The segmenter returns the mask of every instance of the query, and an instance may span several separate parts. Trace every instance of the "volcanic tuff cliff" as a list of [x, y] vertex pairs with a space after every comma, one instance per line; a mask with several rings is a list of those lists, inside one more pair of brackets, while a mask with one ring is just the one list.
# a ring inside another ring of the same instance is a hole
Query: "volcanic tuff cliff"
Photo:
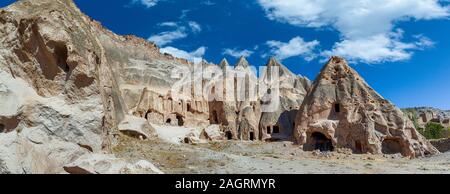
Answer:
[[372, 89], [356, 71], [349, 67], [347, 63], [344, 59], [337, 57], [332, 57], [322, 70], [320, 74], [313, 84], [311, 90], [306, 97], [297, 115], [296, 122], [296, 129], [294, 135], [298, 143], [304, 145], [304, 149], [311, 150], [317, 149], [326, 150], [332, 150], [336, 147], [343, 147], [352, 149], [355, 153], [391, 154], [400, 153], [406, 156], [416, 157], [438, 153], [438, 151], [419, 133], [418, 133], [410, 119], [399, 109]]
[[[59, 172], [63, 166], [74, 161], [81, 156], [95, 152], [107, 151], [114, 140], [113, 136], [120, 130], [132, 133], [137, 133], [144, 138], [151, 134], [152, 129], [144, 118], [133, 117], [131, 113], [141, 116], [139, 106], [145, 99], [138, 99], [145, 92], [151, 93], [150, 97], [155, 97], [153, 110], [162, 112], [182, 109], [186, 104], [175, 106], [165, 103], [167, 91], [174, 82], [167, 73], [176, 66], [193, 66], [185, 60], [161, 54], [155, 45], [144, 40], [131, 36], [119, 36], [105, 29], [99, 24], [81, 13], [71, 0], [24, 0], [11, 5], [0, 11], [0, 94], [1, 98], [0, 111], [1, 132], [0, 137], [0, 158], [10, 173], [32, 173]], [[205, 115], [206, 120], [207, 103], [191, 105], [196, 114]]]
[[[188, 95], [172, 94], [171, 88], [180, 78], [171, 78], [172, 71], [194, 70], [194, 64], [159, 52], [159, 48], [154, 44], [133, 36], [119, 36], [105, 29], [97, 22], [84, 15], [71, 0], [23, 0], [0, 10], [0, 173], [57, 173], [61, 172], [78, 173], [100, 172], [109, 173], [145, 171], [151, 173], [161, 172], [146, 161], [130, 164], [111, 155], [105, 155], [116, 142], [116, 137], [120, 132], [145, 139], [154, 135], [152, 124], [190, 126], [207, 126], [211, 124], [221, 124], [221, 133], [214, 133], [216, 138], [241, 139], [245, 140], [288, 139], [294, 134], [302, 134], [305, 129], [294, 128], [294, 122], [302, 126], [302, 116], [313, 106], [324, 104], [327, 99], [317, 98], [322, 101], [312, 101], [319, 90], [326, 93], [338, 90], [315, 84], [310, 95], [311, 84], [308, 79], [294, 74], [274, 59], [269, 59], [267, 72], [263, 72], [261, 81], [268, 83], [267, 92], [270, 98], [252, 99], [249, 94], [258, 90], [249, 90], [250, 85], [258, 80], [245, 58], [241, 58], [232, 73], [244, 73], [241, 82], [232, 80], [231, 84], [246, 91], [243, 100], [238, 100], [237, 92], [225, 101], [211, 101], [188, 97], [191, 90], [185, 91]], [[420, 155], [412, 144], [419, 143], [420, 152], [434, 152], [420, 136], [416, 137], [415, 131], [395, 108], [377, 95], [372, 94], [389, 112], [376, 112], [380, 118], [385, 118], [384, 114], [389, 114], [396, 127], [405, 129], [411, 133], [398, 133], [406, 130], [392, 130], [392, 136], [400, 138], [408, 148], [405, 154]], [[274, 94], [281, 98], [279, 102], [272, 113], [261, 113], [261, 107], [271, 101]], [[214, 85], [207, 84], [202, 75], [195, 74], [190, 77], [181, 78], [194, 82], [199, 81], [203, 86], [215, 91]], [[204, 69], [224, 68], [229, 65], [225, 60], [218, 66], [204, 62], [200, 63]], [[268, 72], [275, 67], [279, 70], [279, 85], [274, 82]], [[97, 169], [100, 160], [103, 164], [107, 163], [109, 167]], [[391, 128], [389, 122], [382, 126], [385, 131]], [[304, 98], [309, 99], [307, 104], [301, 105]], [[338, 143], [334, 146], [349, 146]], [[407, 134], [413, 135], [414, 142]], [[342, 102], [344, 111], [346, 104]], [[330, 108], [328, 103], [324, 108]]]

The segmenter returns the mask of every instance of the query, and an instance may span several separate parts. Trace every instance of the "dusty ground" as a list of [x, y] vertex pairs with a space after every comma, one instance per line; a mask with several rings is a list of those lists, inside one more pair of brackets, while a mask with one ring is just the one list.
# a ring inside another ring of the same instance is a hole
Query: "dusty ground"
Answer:
[[335, 152], [326, 154], [322, 153], [305, 152], [290, 142], [276, 142], [272, 143], [232, 141], [216, 142], [198, 145], [175, 145], [164, 142], [160, 140], [153, 140], [141, 141], [121, 136], [119, 145], [114, 148], [114, 153], [119, 157], [127, 158], [132, 161], [136, 161], [140, 159], [145, 159], [152, 162], [166, 173], [231, 173], [256, 174], [260, 173], [267, 174], [279, 174], [292, 173], [311, 174], [336, 173], [341, 174], [356, 173], [360, 174], [383, 173], [410, 173], [414, 174], [419, 173], [440, 173], [450, 174], [450, 153], [446, 153], [428, 158], [414, 159], [402, 158], [398, 156], [387, 156], [361, 155], [342, 152], [341, 153]]

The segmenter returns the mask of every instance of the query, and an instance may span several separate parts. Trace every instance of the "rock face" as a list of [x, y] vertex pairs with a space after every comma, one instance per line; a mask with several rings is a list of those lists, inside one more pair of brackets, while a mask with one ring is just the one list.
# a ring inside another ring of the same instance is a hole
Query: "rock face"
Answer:
[[227, 77], [233, 76], [235, 72], [232, 69], [226, 59], [223, 59], [219, 65], [220, 67], [221, 75], [216, 75], [218, 76], [212, 78], [213, 81], [209, 87], [211, 92], [211, 97], [213, 100], [209, 101], [209, 118], [210, 124], [220, 124], [224, 128], [223, 131], [225, 132], [227, 139], [238, 139], [239, 134], [238, 133], [236, 123], [237, 118], [236, 111], [237, 113], [236, 100], [235, 95], [226, 95], [229, 93], [233, 94], [235, 88], [226, 84], [234, 84], [234, 80], [231, 82], [227, 83]]
[[261, 109], [259, 100], [258, 89], [259, 80], [258, 79], [255, 71], [249, 63], [243, 56], [238, 61], [235, 66], [235, 70], [237, 75], [235, 84], [236, 94], [237, 120], [237, 124], [239, 136], [240, 139], [253, 141], [256, 140], [261, 140], [260, 134], [262, 133], [258, 130], [258, 125], [261, 115]]
[[[2, 171], [13, 173], [57, 173], [62, 171], [63, 166], [90, 152], [107, 151], [114, 141], [113, 135], [118, 132], [118, 125], [130, 114], [136, 112], [141, 95], [145, 88], [155, 88], [170, 85], [170, 78], [159, 74], [163, 65], [170, 62], [167, 66], [182, 65], [189, 66], [189, 62], [160, 54], [156, 46], [141, 39], [130, 36], [118, 36], [105, 29], [98, 23], [83, 15], [71, 0], [23, 0], [0, 10], [0, 156]], [[140, 73], [136, 73], [136, 69], [142, 68], [142, 60], [152, 61], [146, 69], [152, 76], [139, 77]], [[142, 79], [147, 84], [142, 84]]]
[[[166, 138], [170, 140], [172, 133], [185, 135], [186, 129], [207, 129], [203, 132], [194, 131], [187, 136], [187, 143], [202, 143], [205, 139], [266, 140], [290, 139], [294, 133], [295, 139], [310, 150], [320, 141], [323, 148], [348, 147], [358, 152], [386, 153], [399, 152], [405, 155], [416, 156], [436, 153], [435, 149], [417, 133], [409, 120], [395, 107], [372, 90], [342, 59], [332, 58], [312, 87], [308, 79], [294, 74], [274, 59], [270, 59], [267, 70], [258, 78], [245, 58], [241, 58], [234, 69], [226, 71], [229, 64], [225, 59], [219, 66], [203, 61], [200, 65], [205, 71], [196, 72], [197, 64], [162, 53], [156, 45], [143, 39], [132, 36], [119, 36], [105, 29], [97, 22], [82, 14], [71, 0], [23, 0], [0, 10], [0, 173], [63, 173], [70, 169], [77, 171], [114, 173], [128, 165], [125, 161], [109, 156], [99, 158], [112, 164], [119, 160], [118, 168], [96, 170], [96, 154], [109, 152], [120, 132], [143, 139], [159, 134], [168, 134]], [[210, 100], [195, 96], [195, 88], [182, 88], [187, 84], [196, 83], [212, 92], [212, 96], [223, 92], [223, 99]], [[221, 90], [220, 85], [233, 87], [231, 91]], [[209, 74], [210, 78], [206, 79], [204, 74]], [[171, 128], [176, 130], [163, 131]]]
[[271, 58], [266, 66], [267, 68], [262, 75], [262, 82], [265, 82], [267, 86], [266, 90], [267, 90], [266, 96], [263, 96], [261, 100], [263, 105], [270, 106], [271, 111], [263, 112], [259, 124], [259, 129], [261, 132], [261, 139], [286, 139], [291, 137], [293, 132], [296, 115], [310, 87], [310, 82], [307, 78], [295, 75], [288, 69], [273, 58]]
[[429, 107], [417, 107], [415, 108], [407, 108], [402, 110], [406, 113], [407, 113], [409, 118], [414, 121], [415, 119], [417, 125], [423, 128], [424, 128], [427, 123], [431, 122], [438, 123], [444, 126], [445, 127], [450, 127], [450, 111], [446, 111], [435, 108]]
[[350, 148], [356, 153], [391, 154], [400, 153], [405, 156], [416, 157], [438, 153], [438, 152], [422, 135], [417, 132], [412, 123], [403, 113], [402, 111], [386, 100], [373, 90], [358, 74], [358, 73], [349, 67], [344, 59], [337, 57], [333, 57], [322, 70], [320, 74], [313, 84], [310, 92], [305, 99], [296, 118], [296, 129], [294, 135], [297, 142], [303, 146], [305, 150], [312, 150], [319, 149], [323, 151], [332, 150], [336, 148]]

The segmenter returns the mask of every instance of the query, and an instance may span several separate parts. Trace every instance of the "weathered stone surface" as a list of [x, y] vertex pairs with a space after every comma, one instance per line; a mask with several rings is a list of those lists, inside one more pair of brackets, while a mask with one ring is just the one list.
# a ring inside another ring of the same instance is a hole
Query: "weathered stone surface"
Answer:
[[65, 172], [72, 174], [162, 174], [164, 173], [148, 161], [141, 160], [134, 164], [131, 164], [122, 159], [117, 159], [114, 155], [96, 154], [89, 154], [81, 157], [74, 162], [66, 165], [64, 167]]
[[264, 73], [263, 71], [262, 79], [267, 85], [267, 94], [261, 98], [263, 105], [273, 106], [275, 111], [263, 112], [259, 123], [260, 135], [262, 139], [286, 139], [292, 137], [295, 117], [300, 106], [310, 87], [310, 82], [307, 78], [295, 75], [275, 59], [271, 58], [266, 66], [268, 67]]
[[430, 141], [431, 144], [435, 147], [441, 152], [446, 152], [450, 151], [450, 138], [446, 138], [448, 139], [431, 140]]
[[400, 110], [373, 90], [358, 74], [357, 72], [349, 67], [344, 59], [337, 57], [333, 57], [325, 66], [314, 83], [310, 92], [306, 97], [301, 107], [296, 119], [296, 128], [294, 135], [297, 143], [303, 145], [305, 150], [312, 150], [316, 149], [325, 150], [333, 150], [333, 148], [350, 148], [356, 153], [391, 154], [400, 153], [405, 156], [416, 157], [439, 153], [422, 135], [417, 132], [412, 123]]
[[125, 118], [118, 126], [119, 131], [132, 137], [140, 138], [141, 139], [145, 139], [149, 138], [150, 135], [155, 133], [155, 129], [150, 125], [146, 119], [138, 117], [130, 116], [126, 116]]
[[222, 132], [221, 131], [220, 125], [210, 125], [204, 129], [205, 136], [210, 140], [223, 140], [224, 138], [224, 136]]

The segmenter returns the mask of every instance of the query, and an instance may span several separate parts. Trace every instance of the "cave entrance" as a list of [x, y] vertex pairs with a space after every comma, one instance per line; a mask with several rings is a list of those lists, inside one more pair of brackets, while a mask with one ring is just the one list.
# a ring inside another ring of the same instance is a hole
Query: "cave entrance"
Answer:
[[319, 132], [314, 132], [311, 136], [313, 141], [313, 145], [315, 150], [319, 150], [323, 152], [329, 151], [333, 151], [334, 149], [331, 139], [328, 138], [323, 134]]
[[280, 129], [279, 126], [273, 126], [273, 133], [276, 134], [280, 133]]
[[232, 140], [233, 139], [233, 135], [232, 135], [231, 131], [227, 131], [226, 133], [226, 137], [228, 140]]
[[4, 133], [5, 131], [5, 125], [1, 124], [0, 125], [0, 133]]
[[171, 124], [172, 121], [169, 117], [166, 121], [166, 124]]
[[335, 103], [334, 106], [335, 111], [336, 113], [340, 113], [341, 111], [341, 105], [339, 103]]
[[382, 153], [385, 154], [395, 154], [402, 153], [402, 148], [399, 140], [391, 139], [385, 139], [382, 143]]
[[269, 126], [267, 126], [267, 134], [271, 134], [271, 127]]
[[254, 132], [250, 132], [249, 137], [250, 141], [254, 141], [255, 137], [254, 139]]
[[184, 121], [183, 116], [179, 115], [176, 115], [176, 118], [178, 122], [178, 124], [177, 122], [178, 126], [184, 126]]
[[354, 150], [356, 154], [362, 154], [363, 153], [363, 149], [362, 145], [360, 141], [355, 141], [355, 150]]
[[212, 113], [211, 124], [219, 124], [217, 111], [214, 110]]

